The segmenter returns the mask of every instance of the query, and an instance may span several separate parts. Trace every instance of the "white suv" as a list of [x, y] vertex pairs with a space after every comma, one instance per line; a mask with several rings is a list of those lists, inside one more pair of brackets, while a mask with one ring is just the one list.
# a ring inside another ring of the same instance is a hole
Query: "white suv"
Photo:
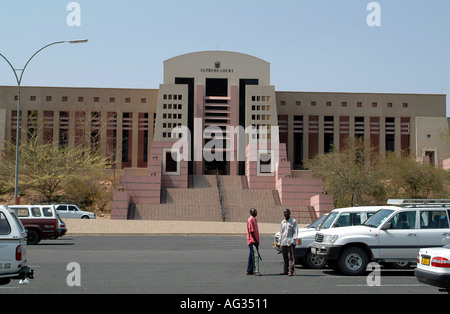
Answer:
[[362, 206], [358, 207], [343, 208], [332, 210], [326, 218], [317, 229], [310, 229], [298, 234], [298, 244], [295, 248], [295, 257], [297, 262], [307, 267], [316, 269], [323, 268], [326, 264], [325, 257], [317, 255], [311, 252], [310, 245], [314, 242], [316, 233], [325, 230], [359, 225], [376, 213], [382, 207], [378, 206]]
[[13, 279], [18, 279], [23, 280], [29, 278], [33, 279], [33, 271], [27, 266], [26, 251], [26, 241], [27, 233], [22, 223], [13, 212], [10, 212], [6, 206], [0, 206], [0, 241], [1, 245], [0, 250], [0, 285], [8, 284]]
[[449, 225], [450, 207], [450, 200], [389, 200], [388, 204], [393, 206], [381, 206], [383, 208], [360, 226], [346, 227], [318, 231], [314, 241], [311, 246], [312, 253], [325, 258], [329, 267], [348, 275], [360, 275], [364, 273], [370, 261], [385, 262], [391, 262], [416, 263], [419, 249], [425, 247], [441, 247], [450, 243], [450, 229]]

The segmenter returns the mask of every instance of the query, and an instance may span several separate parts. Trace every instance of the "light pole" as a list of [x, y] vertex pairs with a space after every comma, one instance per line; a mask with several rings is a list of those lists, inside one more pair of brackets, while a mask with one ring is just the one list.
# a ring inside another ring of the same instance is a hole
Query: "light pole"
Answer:
[[[18, 88], [17, 116], [16, 145], [16, 151], [15, 174], [15, 205], [18, 205], [18, 186], [19, 158], [20, 134], [20, 112], [21, 90], [21, 85], [24, 73], [27, 67], [33, 58], [43, 50], [49, 47], [54, 45], [67, 43], [74, 44], [86, 43], [89, 41], [86, 39], [82, 40], [58, 41], [47, 45], [43, 47], [36, 52], [31, 57], [26, 63], [23, 69], [16, 69], [11, 63], [4, 55], [0, 53], [0, 55], [9, 65], [13, 71], [17, 82]], [[18, 72], [22, 72], [19, 76]]]

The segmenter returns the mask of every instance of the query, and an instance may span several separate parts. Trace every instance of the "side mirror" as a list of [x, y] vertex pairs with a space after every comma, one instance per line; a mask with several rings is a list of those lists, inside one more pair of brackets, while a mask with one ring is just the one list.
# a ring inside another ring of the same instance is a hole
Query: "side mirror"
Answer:
[[385, 230], [392, 229], [392, 223], [390, 222], [388, 222], [384, 224], [381, 228], [381, 230]]

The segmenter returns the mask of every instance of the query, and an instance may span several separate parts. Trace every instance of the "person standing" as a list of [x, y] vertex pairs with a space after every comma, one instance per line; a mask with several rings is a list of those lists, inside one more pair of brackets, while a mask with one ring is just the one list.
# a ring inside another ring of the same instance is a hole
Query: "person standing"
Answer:
[[250, 275], [261, 276], [259, 268], [259, 235], [258, 224], [256, 219], [257, 213], [256, 209], [252, 208], [250, 211], [250, 215], [251, 215], [247, 221], [247, 244], [249, 248], [249, 255], [247, 269], [246, 275]]
[[280, 235], [280, 244], [284, 262], [284, 271], [280, 275], [287, 275], [292, 276], [295, 272], [295, 247], [297, 242], [298, 234], [298, 228], [297, 221], [289, 216], [292, 214], [288, 208], [284, 212], [285, 219], [281, 222]]

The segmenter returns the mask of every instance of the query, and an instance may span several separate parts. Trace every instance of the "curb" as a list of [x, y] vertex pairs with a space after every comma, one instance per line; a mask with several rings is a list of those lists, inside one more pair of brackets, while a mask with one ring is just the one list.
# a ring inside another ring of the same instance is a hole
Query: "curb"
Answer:
[[[244, 236], [247, 234], [246, 223], [241, 223], [229, 222], [224, 223], [218, 222], [178, 221], [152, 221], [130, 220], [105, 220], [101, 219], [91, 220], [86, 220], [64, 219], [68, 230], [67, 235], [76, 236], [95, 236], [116, 235], [141, 236], [146, 235], [161, 236], [178, 235], [182, 236], [207, 235], [215, 236], [226, 235], [235, 235]], [[272, 235], [279, 231], [279, 224], [258, 223], [259, 229], [261, 235]]]

